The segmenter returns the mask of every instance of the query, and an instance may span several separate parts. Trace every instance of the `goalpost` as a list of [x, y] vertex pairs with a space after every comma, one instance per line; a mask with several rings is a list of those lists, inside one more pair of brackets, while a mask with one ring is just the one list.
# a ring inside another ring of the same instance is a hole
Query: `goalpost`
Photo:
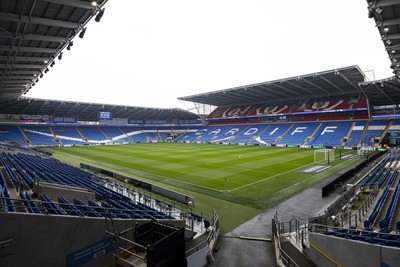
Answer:
[[318, 149], [314, 151], [314, 163], [323, 164], [331, 164], [329, 163], [335, 160], [335, 156], [334, 149]]

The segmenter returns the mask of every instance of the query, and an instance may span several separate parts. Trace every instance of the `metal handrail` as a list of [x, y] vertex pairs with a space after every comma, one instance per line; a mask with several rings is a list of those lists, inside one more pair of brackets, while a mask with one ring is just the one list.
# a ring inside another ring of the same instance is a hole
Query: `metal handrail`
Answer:
[[[131, 240], [125, 238], [115, 234], [109, 231], [106, 231], [106, 233], [116, 238], [131, 244], [140, 248], [146, 250], [146, 247], [137, 243], [136, 243]], [[144, 260], [147, 258], [142, 256], [141, 256], [135, 253], [125, 249], [119, 246], [117, 249], [123, 250], [123, 251], [136, 257], [140, 258]]]
[[[273, 236], [274, 238], [274, 242], [276, 239], [276, 243], [278, 247], [279, 257], [277, 260], [281, 260], [287, 267], [301, 267], [282, 249], [281, 244], [281, 238], [283, 233], [281, 228], [282, 222], [279, 221], [278, 218], [277, 214], [275, 214], [272, 220], [273, 227], [272, 228]], [[296, 219], [296, 231], [297, 229], [298, 222]]]
[[186, 251], [186, 256], [188, 256], [210, 244], [213, 240], [217, 240], [220, 227], [219, 224], [219, 219], [218, 215], [214, 209], [213, 212], [213, 224], [212, 229], [208, 234], [207, 238], [196, 246]]

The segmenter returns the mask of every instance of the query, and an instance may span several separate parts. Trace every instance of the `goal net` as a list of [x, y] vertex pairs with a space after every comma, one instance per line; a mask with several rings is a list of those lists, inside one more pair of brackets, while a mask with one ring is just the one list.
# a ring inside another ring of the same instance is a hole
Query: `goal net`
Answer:
[[335, 160], [335, 154], [333, 149], [318, 149], [314, 151], [314, 163], [323, 164], [328, 164], [333, 161]]

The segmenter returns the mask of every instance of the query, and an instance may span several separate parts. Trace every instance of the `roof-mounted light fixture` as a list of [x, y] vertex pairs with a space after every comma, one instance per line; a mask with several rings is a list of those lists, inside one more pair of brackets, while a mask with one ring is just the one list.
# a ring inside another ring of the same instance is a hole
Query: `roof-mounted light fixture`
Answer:
[[96, 16], [95, 19], [96, 22], [100, 22], [101, 19], [104, 14], [105, 8], [101, 9], [100, 10]]
[[72, 41], [68, 44], [67, 49], [68, 50], [70, 50], [73, 45], [73, 41]]
[[62, 52], [58, 55], [58, 59], [61, 60], [62, 60], [63, 52]]
[[51, 65], [50, 63], [50, 67], [53, 67], [55, 65], [55, 61], [52, 61]]
[[374, 10], [370, 7], [368, 7], [368, 18], [373, 18], [374, 16]]
[[81, 31], [79, 35], [79, 38], [83, 38], [85, 34], [87, 28], [85, 26]]

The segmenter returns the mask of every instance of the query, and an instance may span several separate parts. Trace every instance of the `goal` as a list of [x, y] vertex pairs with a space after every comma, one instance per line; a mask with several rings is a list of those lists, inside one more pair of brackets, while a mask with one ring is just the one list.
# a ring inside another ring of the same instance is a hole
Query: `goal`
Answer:
[[335, 154], [333, 149], [318, 149], [314, 151], [314, 163], [323, 164], [331, 164], [329, 163], [335, 160]]

